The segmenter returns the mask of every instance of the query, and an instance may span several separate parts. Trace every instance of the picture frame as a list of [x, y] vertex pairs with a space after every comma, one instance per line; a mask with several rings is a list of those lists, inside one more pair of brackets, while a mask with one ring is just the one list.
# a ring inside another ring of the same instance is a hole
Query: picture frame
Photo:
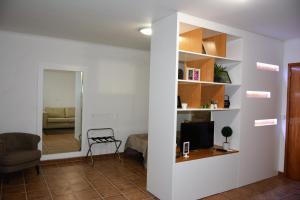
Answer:
[[188, 68], [187, 66], [186, 71], [186, 75], [185, 79], [188, 80], [194, 80], [194, 68]]
[[194, 73], [193, 80], [198, 81], [200, 81], [200, 76], [201, 70], [199, 69], [194, 69]]

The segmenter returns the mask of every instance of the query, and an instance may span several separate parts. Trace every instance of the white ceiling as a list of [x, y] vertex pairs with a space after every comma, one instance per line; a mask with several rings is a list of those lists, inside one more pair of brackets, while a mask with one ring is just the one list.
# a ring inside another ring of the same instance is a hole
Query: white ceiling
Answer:
[[272, 37], [284, 40], [300, 37], [300, 0], [0, 0], [0, 29], [5, 30], [78, 40], [96, 43], [101, 43], [126, 47], [141, 49], [149, 49], [150, 45], [150, 38], [142, 35], [138, 32], [139, 27], [151, 24], [151, 22], [175, 12], [178, 11], [246, 30]]

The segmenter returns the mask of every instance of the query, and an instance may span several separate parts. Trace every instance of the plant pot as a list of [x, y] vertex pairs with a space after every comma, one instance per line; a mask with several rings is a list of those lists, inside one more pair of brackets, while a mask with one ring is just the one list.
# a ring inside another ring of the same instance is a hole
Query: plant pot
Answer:
[[223, 149], [225, 150], [229, 150], [230, 148], [230, 143], [228, 142], [224, 142], [223, 145]]
[[220, 77], [215, 75], [214, 78], [214, 82], [221, 82], [221, 78]]

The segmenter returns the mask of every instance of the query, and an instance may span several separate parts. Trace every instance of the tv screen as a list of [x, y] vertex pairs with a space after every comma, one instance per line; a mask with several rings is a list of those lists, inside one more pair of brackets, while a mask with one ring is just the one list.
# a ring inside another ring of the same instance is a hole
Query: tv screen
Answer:
[[213, 147], [214, 143], [214, 124], [213, 120], [208, 122], [186, 122], [181, 124], [180, 139], [180, 148], [182, 153], [182, 147], [184, 142], [190, 142], [190, 150], [202, 149], [209, 148]]

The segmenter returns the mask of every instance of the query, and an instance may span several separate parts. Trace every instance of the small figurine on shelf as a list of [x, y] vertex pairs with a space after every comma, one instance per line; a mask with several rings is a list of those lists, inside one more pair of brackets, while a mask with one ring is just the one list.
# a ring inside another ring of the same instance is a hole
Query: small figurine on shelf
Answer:
[[216, 101], [214, 101], [214, 109], [217, 109], [218, 107], [218, 102]]
[[210, 109], [214, 109], [214, 102], [215, 101], [211, 100]]
[[224, 108], [229, 108], [230, 106], [230, 102], [229, 95], [224, 95]]
[[210, 110], [211, 109], [217, 109], [218, 108], [217, 103], [217, 101], [211, 100]]

